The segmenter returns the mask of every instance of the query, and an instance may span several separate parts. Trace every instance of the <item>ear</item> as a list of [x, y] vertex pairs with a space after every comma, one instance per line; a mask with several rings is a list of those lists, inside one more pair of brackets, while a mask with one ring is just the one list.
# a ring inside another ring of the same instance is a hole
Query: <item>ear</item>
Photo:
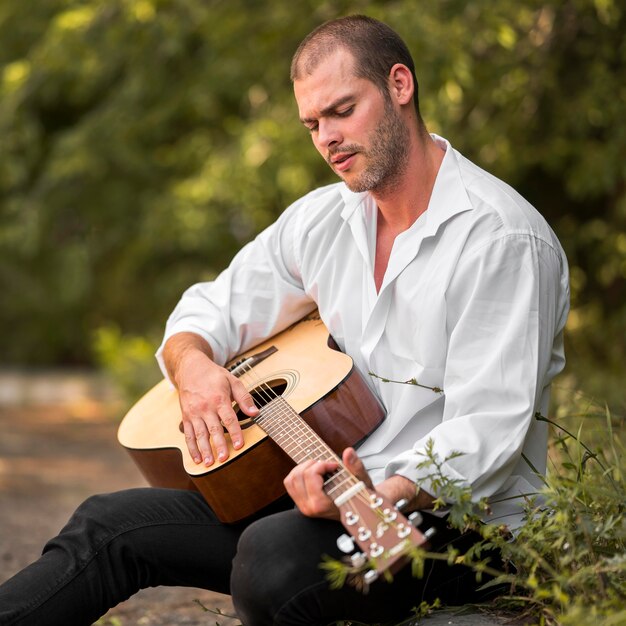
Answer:
[[397, 103], [401, 105], [408, 104], [412, 99], [414, 92], [413, 78], [411, 72], [407, 66], [398, 62], [391, 69], [389, 75], [389, 88], [391, 96]]

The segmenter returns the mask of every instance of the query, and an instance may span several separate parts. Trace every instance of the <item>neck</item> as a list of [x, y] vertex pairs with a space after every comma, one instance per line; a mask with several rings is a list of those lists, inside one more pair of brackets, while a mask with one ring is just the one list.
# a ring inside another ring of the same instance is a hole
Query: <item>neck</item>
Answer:
[[372, 191], [372, 195], [377, 203], [379, 214], [379, 218], [393, 233], [397, 234], [409, 228], [422, 213], [427, 209], [438, 172], [445, 153], [432, 139], [424, 128], [422, 133], [418, 129], [412, 136], [407, 166], [400, 176], [384, 188]]

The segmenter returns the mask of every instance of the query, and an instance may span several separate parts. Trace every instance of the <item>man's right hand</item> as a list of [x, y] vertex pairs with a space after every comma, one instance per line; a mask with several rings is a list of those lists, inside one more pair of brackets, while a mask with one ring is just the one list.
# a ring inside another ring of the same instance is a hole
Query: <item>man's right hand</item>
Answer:
[[211, 349], [208, 343], [201, 337], [192, 333], [178, 333], [169, 338], [165, 345], [163, 355], [168, 372], [178, 390], [186, 443], [194, 462], [210, 466], [217, 459], [222, 462], [228, 458], [229, 454], [224, 428], [228, 432], [234, 448], [239, 450], [244, 444], [244, 437], [231, 402], [236, 401], [241, 411], [250, 416], [258, 415], [258, 411], [251, 396], [240, 380], [213, 362]]

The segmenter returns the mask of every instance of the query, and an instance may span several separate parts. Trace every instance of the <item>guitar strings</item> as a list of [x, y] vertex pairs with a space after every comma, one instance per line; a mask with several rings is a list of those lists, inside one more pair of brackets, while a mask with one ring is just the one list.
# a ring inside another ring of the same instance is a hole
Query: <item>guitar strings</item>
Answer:
[[[282, 433], [287, 435], [290, 440], [306, 454], [307, 450], [302, 446], [302, 442], [295, 438], [295, 434], [305, 435], [311, 442], [311, 434], [316, 435], [313, 430], [311, 433], [307, 432], [308, 425], [285, 400], [267, 381], [261, 381], [254, 370], [252, 365], [246, 363], [244, 372], [252, 382], [251, 390], [256, 392], [265, 399], [266, 406], [278, 399], [279, 403], [273, 405], [273, 416], [278, 417], [288, 418], [291, 412], [300, 419], [296, 420], [292, 426], [298, 430], [298, 433], [288, 430], [283, 426], [279, 426]], [[327, 445], [323, 440], [319, 439], [319, 441], [326, 449], [326, 451], [338, 461], [340, 460], [335, 453]]]
[[[262, 381], [254, 370], [253, 365], [244, 361], [242, 374], [239, 378], [251, 395], [255, 393], [265, 401], [265, 406], [275, 401], [279, 401], [275, 411], [276, 403], [272, 406], [272, 417], [281, 417], [287, 418], [280, 421], [278, 427], [282, 435], [286, 434], [288, 439], [307, 456], [311, 459], [310, 452], [302, 445], [302, 439], [295, 438], [298, 434], [314, 445], [320, 446], [338, 462], [340, 469], [324, 481], [324, 485], [333, 483], [333, 487], [324, 490], [331, 499], [336, 500], [330, 493], [336, 489], [340, 489], [340, 495], [352, 487], [358, 485], [359, 479], [346, 469], [339, 457], [317, 434], [281, 395], [266, 381]], [[391, 509], [382, 509], [380, 504], [376, 502], [377, 494], [371, 494], [366, 490], [361, 489], [344, 503], [346, 507], [346, 521], [351, 512], [358, 520], [359, 512], [355, 500], [359, 501], [378, 518], [379, 522], [374, 535], [378, 538], [384, 536], [386, 531], [382, 531], [383, 535], [378, 534], [380, 528], [396, 528], [399, 533], [404, 524], [402, 515], [399, 520]], [[370, 550], [378, 545], [375, 538], [374, 543], [370, 546]], [[283, 423], [290, 420], [291, 430]], [[287, 419], [294, 416], [298, 417], [296, 421]], [[275, 422], [270, 422], [270, 426], [276, 426]], [[298, 432], [293, 431], [294, 424]], [[341, 482], [334, 482], [339, 477]], [[394, 517], [389, 519], [389, 514]], [[369, 540], [364, 537], [363, 541]]]
[[[306, 455], [310, 454], [303, 446], [301, 440], [296, 439], [295, 435], [299, 434], [306, 437], [310, 443], [321, 443], [325, 452], [329, 453], [339, 464], [340, 472], [333, 474], [324, 484], [332, 482], [341, 472], [345, 472], [346, 478], [342, 478], [341, 483], [334, 485], [329, 491], [344, 487], [344, 491], [360, 482], [352, 473], [347, 470], [339, 457], [310, 427], [271, 385], [266, 381], [261, 381], [254, 370], [254, 366], [244, 361], [241, 365], [243, 372], [239, 378], [243, 379], [245, 375], [251, 384], [248, 390], [251, 394], [255, 392], [264, 400], [267, 405], [276, 400], [282, 401], [274, 414], [278, 416], [289, 417], [290, 411], [301, 419], [296, 422], [299, 433], [288, 431], [283, 427], [281, 431]], [[365, 502], [369, 502], [369, 498], [360, 492], [356, 495]], [[316, 435], [313, 440], [311, 434]], [[347, 481], [348, 487], [344, 486]]]

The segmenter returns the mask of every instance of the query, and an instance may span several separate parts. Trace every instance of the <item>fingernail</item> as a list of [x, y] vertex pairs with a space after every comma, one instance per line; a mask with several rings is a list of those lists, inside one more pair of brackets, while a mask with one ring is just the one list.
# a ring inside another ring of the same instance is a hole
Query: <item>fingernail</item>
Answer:
[[194, 462], [198, 464], [199, 463], [201, 462], [201, 458], [198, 456], [194, 456], [193, 458]]
[[205, 457], [204, 462], [207, 466], [211, 465], [213, 461], [212, 460], [210, 457]]
[[258, 408], [253, 404], [248, 407], [248, 409], [249, 411], [254, 412], [258, 412]]

